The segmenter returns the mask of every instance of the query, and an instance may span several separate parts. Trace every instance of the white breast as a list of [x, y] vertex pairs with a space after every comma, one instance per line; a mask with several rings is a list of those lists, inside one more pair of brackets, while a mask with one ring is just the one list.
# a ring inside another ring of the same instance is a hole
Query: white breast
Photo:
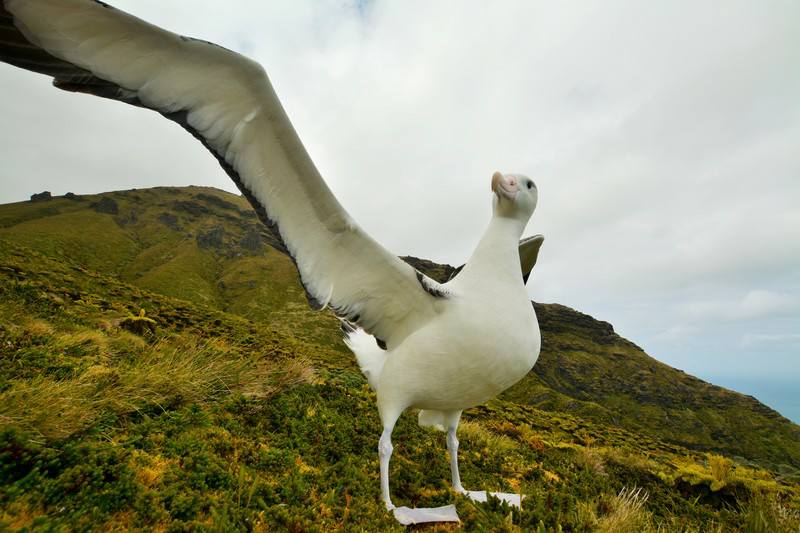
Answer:
[[531, 304], [524, 291], [506, 298], [496, 296], [488, 300], [466, 295], [453, 295], [446, 308], [436, 319], [410, 337], [388, 357], [378, 386], [382, 395], [401, 405], [421, 408], [442, 410], [463, 409], [480, 404], [495, 396], [524, 377], [537, 360], [541, 344], [538, 324]]

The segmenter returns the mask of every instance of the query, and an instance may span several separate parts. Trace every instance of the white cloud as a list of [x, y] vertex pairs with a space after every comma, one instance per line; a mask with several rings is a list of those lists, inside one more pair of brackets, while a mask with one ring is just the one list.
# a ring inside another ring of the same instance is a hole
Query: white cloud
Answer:
[[707, 321], [730, 320], [734, 321], [747, 320], [791, 313], [798, 309], [798, 300], [789, 295], [766, 290], [750, 290], [742, 297], [735, 300], [702, 300], [690, 302], [682, 306], [682, 310], [689, 318]]
[[656, 334], [652, 337], [652, 340], [659, 343], [672, 344], [677, 344], [686, 345], [700, 330], [697, 326], [684, 324], [676, 324]]
[[800, 347], [800, 334], [795, 333], [773, 334], [753, 334], [749, 333], [742, 336], [740, 341], [742, 346], [750, 348], [755, 347], [765, 347], [768, 349], [774, 349], [775, 346], [779, 346], [791, 348], [796, 348]]
[[747, 319], [784, 313], [793, 311], [798, 308], [798, 303], [796, 299], [787, 295], [761, 290], [755, 290], [747, 293], [743, 299], [738, 304], [733, 312], [734, 318]]

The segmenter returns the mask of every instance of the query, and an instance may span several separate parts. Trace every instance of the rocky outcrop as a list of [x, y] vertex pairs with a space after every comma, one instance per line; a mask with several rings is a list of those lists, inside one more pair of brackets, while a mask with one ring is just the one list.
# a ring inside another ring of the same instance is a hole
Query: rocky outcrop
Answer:
[[239, 245], [246, 250], [253, 253], [261, 253], [265, 247], [264, 241], [258, 228], [254, 227], [249, 227], [243, 238], [239, 241]]
[[400, 256], [401, 259], [413, 267], [436, 281], [443, 283], [452, 278], [460, 269], [447, 264], [440, 264], [432, 261], [411, 256]]
[[239, 211], [238, 207], [234, 204], [218, 197], [210, 194], [203, 193], [199, 193], [195, 195], [194, 194], [194, 198], [216, 207], [228, 210]]
[[115, 215], [119, 213], [119, 208], [117, 202], [112, 198], [108, 196], [103, 196], [100, 200], [92, 204], [92, 207], [96, 212]]
[[209, 208], [202, 204], [197, 202], [182, 200], [177, 200], [171, 203], [171, 207], [177, 211], [181, 211], [194, 216], [199, 216], [209, 214], [210, 212]]
[[51, 192], [47, 191], [42, 191], [44, 192], [32, 194], [30, 197], [30, 202], [39, 202], [48, 201], [52, 200]]
[[179, 231], [180, 227], [178, 224], [178, 218], [174, 214], [166, 212], [162, 212], [157, 216], [157, 220], [171, 229], [175, 231]]
[[197, 244], [202, 249], [221, 249], [224, 243], [223, 240], [225, 233], [224, 227], [220, 225], [216, 225], [206, 232], [199, 233], [196, 237]]

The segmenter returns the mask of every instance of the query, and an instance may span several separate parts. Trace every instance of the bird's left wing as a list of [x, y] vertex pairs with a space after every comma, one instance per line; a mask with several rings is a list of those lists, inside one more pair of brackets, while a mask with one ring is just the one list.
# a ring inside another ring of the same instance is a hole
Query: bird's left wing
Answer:
[[55, 87], [113, 99], [154, 110], [180, 124], [200, 140], [215, 156], [295, 262], [310, 302], [317, 307], [330, 306], [336, 313], [376, 336], [391, 348], [437, 312], [437, 300], [443, 297], [440, 287], [379, 245], [355, 224], [330, 191], [305, 150], [284, 111], [261, 65], [221, 46], [171, 33], [95, 0], [0, 0], [0, 61], [52, 76]]

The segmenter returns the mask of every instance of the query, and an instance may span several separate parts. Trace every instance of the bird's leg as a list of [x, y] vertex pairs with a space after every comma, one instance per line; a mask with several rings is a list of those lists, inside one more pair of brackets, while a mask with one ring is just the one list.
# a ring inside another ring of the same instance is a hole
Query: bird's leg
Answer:
[[[461, 483], [458, 465], [458, 459], [457, 455], [459, 443], [456, 433], [461, 411], [445, 413], [445, 425], [447, 429], [447, 446], [449, 454], [453, 489], [457, 492], [464, 495], [477, 502], [486, 502], [488, 495], [486, 491], [471, 491], [465, 490]], [[491, 495], [512, 505], [520, 508], [522, 496], [515, 494], [511, 494], [492, 492]]]
[[454, 490], [459, 493], [464, 493], [466, 492], [461, 483], [458, 464], [458, 458], [457, 454], [458, 450], [459, 442], [456, 435], [456, 428], [454, 427], [448, 429], [447, 436], [447, 448], [449, 453], [451, 473], [452, 485]]
[[389, 426], [385, 426], [382, 434], [380, 438], [378, 448], [380, 464], [380, 473], [382, 498], [388, 511], [392, 511], [395, 507], [390, 498], [389, 485], [389, 464], [393, 448], [391, 441], [391, 437], [394, 423]]
[[[429, 522], [457, 522], [459, 519], [454, 505], [432, 508], [410, 508], [405, 506], [397, 507], [391, 502], [389, 487], [389, 465], [392, 452], [391, 434], [396, 421], [402, 411], [397, 412], [393, 410], [381, 409], [381, 416], [384, 426], [383, 432], [379, 443], [379, 451], [382, 498], [386, 507], [400, 524], [405, 525], [417, 524]], [[380, 391], [379, 393], [379, 409], [380, 407]]]
[[466, 492], [461, 483], [458, 465], [458, 456], [457, 456], [459, 444], [456, 433], [461, 414], [461, 410], [457, 411], [444, 412], [444, 424], [447, 430], [447, 434], [446, 441], [450, 459], [451, 477], [453, 489], [457, 492], [462, 493]]

